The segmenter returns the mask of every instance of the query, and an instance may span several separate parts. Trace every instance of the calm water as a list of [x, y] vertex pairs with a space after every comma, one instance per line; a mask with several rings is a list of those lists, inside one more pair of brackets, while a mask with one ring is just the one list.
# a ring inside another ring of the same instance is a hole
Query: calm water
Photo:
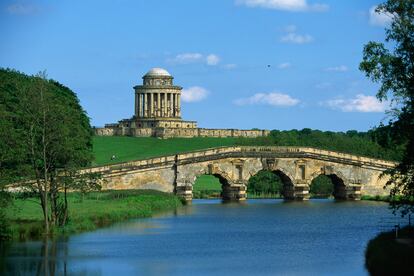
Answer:
[[148, 219], [134, 220], [93, 232], [81, 234], [46, 244], [42, 242], [15, 243], [7, 249], [0, 261], [0, 274], [11, 275], [53, 274], [60, 275], [200, 275], [208, 274], [221, 275], [247, 275], [268, 274], [293, 275], [366, 275], [364, 264], [364, 252], [367, 242], [381, 230], [379, 226], [383, 218], [391, 216], [386, 204], [375, 202], [336, 202], [329, 200], [312, 200], [308, 202], [284, 202], [280, 200], [250, 200], [242, 204], [223, 204], [217, 200], [196, 200], [192, 205], [181, 208], [175, 212]]

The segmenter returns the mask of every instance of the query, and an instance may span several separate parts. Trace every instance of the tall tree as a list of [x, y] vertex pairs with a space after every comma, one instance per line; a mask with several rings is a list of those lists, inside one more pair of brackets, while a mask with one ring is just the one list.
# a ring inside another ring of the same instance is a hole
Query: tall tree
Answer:
[[[87, 186], [99, 188], [97, 175], [79, 175], [79, 169], [89, 164], [93, 158], [92, 151], [92, 132], [88, 117], [80, 105], [75, 93], [62, 85], [52, 80], [47, 80], [44, 72], [33, 77], [29, 77], [14, 71], [0, 69], [0, 88], [1, 92], [0, 101], [0, 114], [5, 113], [5, 120], [2, 124], [15, 139], [14, 144], [5, 149], [5, 153], [0, 155], [6, 162], [0, 163], [2, 174], [14, 176], [15, 181], [39, 196], [40, 202], [42, 207], [46, 233], [48, 233], [50, 225], [62, 225], [66, 223], [68, 215], [68, 208], [66, 196], [67, 190]], [[16, 151], [20, 155], [13, 156], [9, 151]], [[0, 137], [6, 144], [8, 137]], [[62, 191], [65, 199], [60, 199]]]
[[380, 88], [377, 94], [378, 99], [383, 100], [390, 100], [392, 104], [392, 109], [391, 111], [394, 116], [394, 120], [390, 123], [392, 131], [394, 137], [404, 142], [405, 148], [403, 159], [395, 169], [388, 171], [390, 175], [390, 181], [386, 184], [391, 187], [391, 196], [400, 195], [404, 198], [400, 201], [393, 201], [392, 204], [395, 210], [400, 210], [403, 215], [414, 211], [414, 207], [411, 203], [414, 197], [414, 0], [389, 0], [375, 8], [377, 13], [388, 15], [392, 21], [390, 26], [386, 28], [386, 36], [385, 40], [386, 44], [377, 42], [370, 42], [364, 47], [363, 56], [363, 60], [360, 65], [360, 69], [374, 82], [380, 83]]

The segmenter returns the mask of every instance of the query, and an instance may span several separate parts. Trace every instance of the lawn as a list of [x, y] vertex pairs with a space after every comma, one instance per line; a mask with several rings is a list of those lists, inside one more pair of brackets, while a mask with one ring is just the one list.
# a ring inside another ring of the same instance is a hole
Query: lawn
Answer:
[[[63, 228], [53, 229], [56, 234], [66, 233], [67, 234], [94, 230], [94, 229], [131, 218], [137, 218], [150, 217], [155, 213], [161, 211], [173, 210], [182, 204], [179, 198], [172, 194], [149, 190], [126, 190], [122, 191], [110, 191], [94, 192], [83, 196], [78, 193], [71, 193], [68, 195], [69, 207], [69, 223]], [[43, 233], [42, 211], [39, 202], [38, 198], [29, 198], [27, 199], [15, 198], [11, 207], [6, 210], [6, 215], [10, 219], [13, 239], [37, 239], [41, 237]]]
[[[185, 138], [180, 138], [160, 139], [149, 137], [143, 137], [95, 136], [93, 142], [94, 147], [93, 149], [95, 157], [94, 165], [99, 165], [115, 163], [167, 155], [215, 147], [236, 145], [240, 138], [215, 138], [207, 137]], [[113, 155], [117, 158], [110, 160]]]
[[221, 191], [222, 188], [218, 178], [214, 176], [210, 175], [202, 175], [198, 177], [195, 182], [193, 188], [194, 191]]

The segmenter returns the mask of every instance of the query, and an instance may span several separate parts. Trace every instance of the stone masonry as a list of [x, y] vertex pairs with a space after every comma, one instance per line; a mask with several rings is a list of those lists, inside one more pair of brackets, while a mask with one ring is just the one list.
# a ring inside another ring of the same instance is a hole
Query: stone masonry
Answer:
[[181, 93], [182, 87], [173, 84], [173, 78], [165, 69], [159, 68], [153, 68], [143, 76], [143, 84], [134, 87], [135, 93], [135, 111], [134, 116], [130, 119], [125, 119], [113, 124], [106, 124], [104, 128], [95, 128], [96, 135], [103, 136], [114, 136], [159, 137], [163, 138], [180, 137], [252, 137], [267, 136], [270, 132], [266, 130], [248, 130], [226, 129], [213, 129], [197, 128], [197, 122], [193, 121], [186, 121], [181, 119]]
[[309, 191], [312, 180], [319, 175], [327, 175], [334, 183], [334, 196], [338, 199], [358, 200], [363, 195], [386, 195], [390, 192], [383, 188], [388, 177], [380, 177], [385, 170], [394, 167], [396, 163], [375, 159], [362, 157], [341, 153], [311, 148], [295, 147], [223, 147], [175, 155], [122, 163], [88, 169], [102, 174], [104, 178], [103, 189], [154, 189], [166, 192], [174, 192], [188, 201], [192, 199], [193, 184], [198, 176], [205, 174], [213, 175], [219, 178], [222, 185], [222, 198], [229, 200], [246, 200], [246, 191], [249, 178], [262, 170], [269, 170], [280, 176], [283, 183], [283, 194], [286, 199], [305, 200], [309, 199]]

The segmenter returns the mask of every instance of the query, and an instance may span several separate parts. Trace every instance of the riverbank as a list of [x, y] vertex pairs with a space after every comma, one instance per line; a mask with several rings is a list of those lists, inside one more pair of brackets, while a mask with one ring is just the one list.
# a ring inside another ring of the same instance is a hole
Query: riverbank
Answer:
[[[94, 192], [83, 196], [79, 193], [71, 193], [68, 195], [69, 213], [69, 223], [65, 226], [52, 229], [52, 235], [65, 235], [87, 231], [91, 231], [98, 228], [110, 225], [116, 222], [124, 221], [133, 218], [143, 218], [153, 216], [155, 213], [175, 209], [183, 204], [178, 197], [172, 194], [149, 190], [125, 190], [123, 191], [110, 191]], [[15, 198], [12, 205], [6, 210], [6, 215], [10, 222], [11, 234], [11, 240], [34, 240], [42, 238], [44, 234], [44, 230], [41, 207], [37, 198]]]
[[413, 270], [412, 266], [412, 262], [414, 259], [414, 227], [405, 227], [400, 230], [398, 234], [398, 238], [395, 237], [395, 231], [385, 232], [380, 234], [368, 243], [365, 254], [365, 266], [371, 275], [406, 275], [411, 274]]

